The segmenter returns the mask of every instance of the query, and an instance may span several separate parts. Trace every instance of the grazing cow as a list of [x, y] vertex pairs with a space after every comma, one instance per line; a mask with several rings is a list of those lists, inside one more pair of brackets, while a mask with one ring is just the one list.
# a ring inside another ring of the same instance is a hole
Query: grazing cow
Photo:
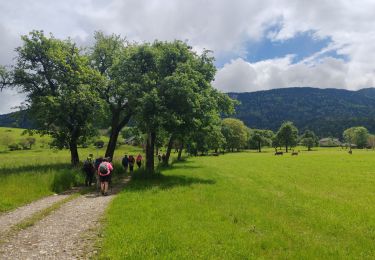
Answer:
[[351, 154], [352, 154], [352, 150], [349, 150], [348, 153]]
[[275, 155], [283, 155], [283, 152], [281, 151], [277, 152], [276, 150]]
[[291, 155], [293, 156], [297, 156], [298, 154], [298, 152], [293, 151]]

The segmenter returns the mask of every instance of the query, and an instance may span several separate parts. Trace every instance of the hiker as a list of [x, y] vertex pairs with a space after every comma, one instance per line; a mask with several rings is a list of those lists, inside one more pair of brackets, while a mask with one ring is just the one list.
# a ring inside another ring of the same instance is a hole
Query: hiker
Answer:
[[103, 162], [103, 157], [98, 157], [100, 158], [95, 159], [94, 166], [96, 172], [96, 176], [97, 188], [100, 188], [100, 181], [98, 169], [100, 164]]
[[141, 167], [142, 163], [142, 155], [140, 154], [139, 153], [136, 159], [136, 163], [139, 169]]
[[158, 156], [158, 160], [159, 164], [160, 164], [162, 160], [162, 156], [160, 154], [159, 152], [157, 158]]
[[163, 152], [162, 159], [163, 164], [166, 164], [166, 154], [164, 153]]
[[100, 181], [101, 192], [104, 196], [108, 195], [108, 186], [111, 180], [111, 172], [113, 171], [113, 167], [111, 163], [110, 162], [110, 158], [104, 158], [102, 163], [99, 165], [98, 170]]
[[133, 156], [131, 154], [128, 159], [129, 161], [129, 166], [130, 174], [131, 174], [133, 173], [135, 160]]
[[125, 170], [125, 173], [127, 173], [129, 163], [129, 159], [127, 155], [125, 155], [122, 160], [122, 164]]
[[95, 169], [92, 161], [92, 157], [87, 157], [87, 158], [84, 162], [83, 166], [83, 170], [85, 174], [85, 186], [91, 186], [91, 184], [92, 184], [95, 171]]

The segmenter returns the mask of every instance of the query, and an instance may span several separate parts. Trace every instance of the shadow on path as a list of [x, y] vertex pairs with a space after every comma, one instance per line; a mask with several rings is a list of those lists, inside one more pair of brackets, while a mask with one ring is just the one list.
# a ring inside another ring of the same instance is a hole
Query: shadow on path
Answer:
[[136, 191], [148, 190], [156, 187], [163, 190], [165, 189], [169, 189], [177, 187], [189, 186], [197, 184], [212, 185], [216, 183], [216, 181], [211, 179], [205, 179], [201, 178], [182, 175], [160, 175], [152, 179], [134, 179], [126, 186], [126, 190], [130, 192]]

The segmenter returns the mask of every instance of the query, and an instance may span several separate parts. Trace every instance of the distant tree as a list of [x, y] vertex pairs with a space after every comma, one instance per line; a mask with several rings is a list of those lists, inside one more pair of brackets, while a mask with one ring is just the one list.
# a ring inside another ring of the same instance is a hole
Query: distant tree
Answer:
[[285, 146], [285, 151], [288, 152], [288, 149], [297, 145], [298, 135], [298, 130], [294, 125], [292, 122], [288, 121], [282, 124], [279, 129], [276, 135], [275, 141], [281, 146]]
[[346, 142], [349, 143], [350, 151], [351, 149], [352, 144], [355, 144], [358, 148], [362, 148], [366, 147], [367, 142], [369, 134], [368, 130], [364, 127], [358, 126], [360, 127], [352, 127], [347, 129], [343, 132], [343, 136]]
[[145, 137], [143, 133], [136, 127], [125, 127], [121, 132], [121, 134], [124, 140], [126, 141], [132, 138], [132, 143], [136, 145], [143, 145], [145, 141]]
[[250, 131], [250, 134], [249, 143], [255, 145], [257, 148], [259, 153], [261, 151], [262, 146], [268, 146], [272, 145], [272, 140], [274, 136], [274, 133], [270, 130], [269, 130], [254, 129]]
[[89, 67], [89, 61], [86, 56], [82, 55], [76, 45], [70, 40], [58, 40], [51, 35], [47, 38], [42, 31], [33, 31], [27, 36], [22, 36], [23, 45], [15, 50], [18, 56], [16, 64], [8, 77], [8, 82], [2, 83], [19, 87], [21, 92], [26, 93], [28, 109], [37, 125], [38, 133], [51, 135], [53, 139], [52, 144], [59, 148], [69, 147], [71, 154], [71, 162], [74, 166], [79, 163], [77, 144], [96, 133], [93, 125], [97, 111], [100, 110], [100, 99], [92, 87], [102, 83], [102, 78], [97, 72]]
[[35, 143], [36, 143], [36, 139], [33, 137], [27, 137], [26, 139], [28, 143], [29, 147], [30, 150]]
[[27, 138], [24, 138], [20, 139], [18, 143], [23, 150], [30, 149], [30, 145], [28, 141], [28, 140], [25, 139]]
[[308, 151], [311, 151], [311, 148], [317, 146], [318, 144], [318, 140], [314, 132], [307, 129], [301, 137], [301, 141], [302, 145], [306, 146], [308, 149]]
[[239, 150], [240, 149], [244, 148], [248, 139], [248, 132], [247, 128], [243, 122], [241, 120], [232, 118], [227, 118], [222, 120], [222, 131], [224, 138], [225, 136], [226, 145], [227, 149], [232, 151], [235, 149]]

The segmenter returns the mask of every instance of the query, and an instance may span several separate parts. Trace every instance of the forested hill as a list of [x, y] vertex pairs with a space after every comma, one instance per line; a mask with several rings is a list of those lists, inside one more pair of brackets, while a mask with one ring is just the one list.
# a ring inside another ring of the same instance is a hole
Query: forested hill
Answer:
[[[370, 132], [375, 133], [375, 88], [371, 88], [354, 91], [335, 89], [299, 88], [286, 88], [282, 89], [277, 89], [247, 93], [230, 93], [228, 94], [242, 103], [236, 108], [236, 117], [242, 120], [251, 128], [256, 128], [277, 130], [283, 121], [289, 120], [294, 122], [301, 132], [306, 129], [312, 130], [320, 137], [327, 137], [329, 136], [341, 138], [343, 131], [347, 128], [354, 126], [365, 126]], [[32, 124], [28, 117], [26, 111], [0, 115], [0, 126], [5, 126], [27, 128], [32, 128]]]
[[375, 89], [371, 88], [354, 91], [335, 89], [297, 88], [286, 88], [282, 89], [277, 89], [247, 93], [230, 93], [228, 94], [242, 103], [237, 107], [235, 117], [241, 119], [251, 128], [257, 128], [277, 130], [282, 122], [288, 120], [293, 121], [300, 131], [307, 129], [313, 130], [318, 136], [323, 137], [331, 136], [341, 138], [344, 130], [349, 127], [354, 126], [365, 126], [370, 132], [375, 133]]
[[27, 112], [28, 111], [16, 111], [18, 112], [14, 112], [7, 114], [0, 115], [0, 127], [13, 127], [20, 128], [31, 129], [33, 128], [33, 124], [29, 118]]

